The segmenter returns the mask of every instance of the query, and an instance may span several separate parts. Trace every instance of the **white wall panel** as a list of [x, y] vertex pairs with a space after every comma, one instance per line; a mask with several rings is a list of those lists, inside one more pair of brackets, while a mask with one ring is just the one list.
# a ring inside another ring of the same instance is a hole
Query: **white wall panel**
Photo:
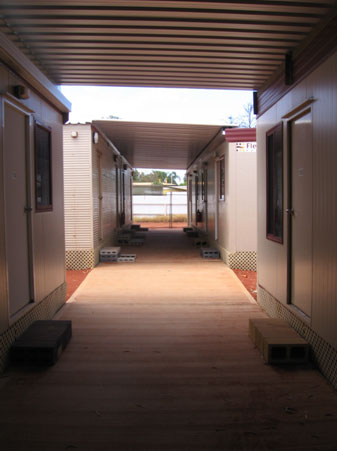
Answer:
[[132, 223], [132, 190], [131, 186], [132, 176], [132, 170], [128, 168], [125, 172], [125, 223], [128, 224]]
[[313, 105], [313, 136], [314, 156], [313, 165], [314, 169], [313, 228], [313, 304], [312, 325], [325, 339], [337, 347], [337, 52], [322, 67], [315, 71], [309, 79], [308, 84], [313, 91], [316, 101]]
[[208, 165], [207, 195], [208, 211], [208, 234], [211, 240], [215, 240], [216, 205], [217, 200], [216, 199], [215, 175], [215, 160], [214, 156], [209, 157], [207, 161]]
[[[87, 124], [85, 125], [67, 125], [63, 127], [64, 150], [64, 187], [65, 209], [65, 226], [66, 248], [68, 250], [92, 248], [93, 244], [92, 211], [92, 182], [91, 173], [92, 169], [91, 152], [91, 125]], [[71, 138], [71, 132], [78, 132], [77, 138]]]
[[256, 152], [236, 152], [236, 166], [235, 170], [236, 174], [236, 199], [235, 203], [236, 215], [236, 224], [235, 228], [237, 232], [236, 243], [236, 251], [256, 251], [257, 247], [257, 181], [256, 158]]
[[[93, 184], [93, 209], [94, 243], [95, 247], [99, 246], [102, 241], [106, 242], [113, 241], [116, 224], [116, 174], [115, 163], [113, 159], [113, 152], [111, 147], [100, 135], [99, 143], [93, 146], [93, 152], [92, 156], [93, 166], [93, 172], [92, 176]], [[99, 218], [99, 194], [98, 155], [97, 151], [99, 152], [100, 158], [101, 184], [102, 206], [102, 219]], [[101, 229], [101, 241], [100, 238], [100, 227]]]

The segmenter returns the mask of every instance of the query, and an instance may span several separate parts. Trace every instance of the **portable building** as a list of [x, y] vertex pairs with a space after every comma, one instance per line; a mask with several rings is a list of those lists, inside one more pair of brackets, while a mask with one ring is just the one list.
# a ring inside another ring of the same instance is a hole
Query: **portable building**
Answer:
[[219, 249], [222, 258], [229, 267], [245, 270], [256, 270], [257, 237], [256, 146], [256, 129], [232, 128], [224, 128], [218, 135], [214, 143], [207, 147], [194, 164], [188, 170], [188, 181], [189, 195], [188, 199], [189, 223], [202, 233], [206, 235], [211, 245]]
[[63, 128], [64, 156], [65, 218], [66, 269], [81, 269], [94, 267], [99, 262], [99, 250], [103, 247], [115, 244], [117, 230], [121, 227], [129, 225], [132, 221], [132, 168], [109, 139], [96, 127], [89, 123], [84, 124], [66, 124]]
[[[260, 97], [261, 113], [257, 125], [258, 165], [258, 301], [270, 316], [284, 318], [311, 343], [316, 361], [333, 384], [337, 385], [337, 286], [336, 282], [337, 268], [337, 180], [336, 176], [337, 162], [336, 144], [337, 140], [337, 83], [337, 53], [325, 47], [325, 51], [320, 55], [315, 68], [311, 68], [289, 88], [282, 79], [283, 73]], [[265, 100], [271, 91], [275, 92], [273, 102]], [[294, 65], [294, 73], [298, 75], [299, 60]], [[318, 46], [310, 48], [310, 55]]]
[[[254, 110], [258, 114], [257, 129], [258, 163], [258, 301], [271, 316], [284, 318], [311, 343], [314, 358], [323, 372], [337, 388], [337, 289], [336, 280], [337, 258], [336, 162], [337, 122], [337, 0], [284, 2], [187, 2], [144, 2], [138, 11], [135, 2], [106, 2], [98, 7], [93, 1], [84, 6], [68, 0], [38, 2], [38, 6], [18, 0], [1, 5], [2, 25], [0, 36], [1, 91], [12, 95], [14, 86], [29, 84], [35, 88], [29, 101], [15, 99], [12, 103], [27, 106], [29, 115], [52, 123], [53, 157], [53, 211], [32, 212], [34, 263], [36, 299], [41, 301], [62, 285], [60, 244], [63, 235], [56, 224], [63, 221], [58, 192], [62, 178], [56, 169], [58, 152], [58, 126], [66, 109], [55, 86], [45, 78], [41, 84], [41, 75], [34, 63], [43, 68], [54, 83], [126, 86], [148, 86], [190, 88], [254, 89]], [[180, 140], [184, 146], [154, 146], [143, 133], [143, 125], [130, 137], [129, 125], [125, 124], [125, 134], [129, 140], [126, 157], [136, 167], [185, 169], [195, 164], [196, 148], [187, 145], [191, 140]], [[5, 253], [11, 242], [10, 231], [5, 236], [5, 211], [11, 201], [4, 202], [9, 193], [2, 182], [0, 201], [0, 264], [1, 332], [8, 328], [8, 268], [13, 267]], [[211, 212], [216, 212], [216, 186], [209, 183], [207, 227], [211, 228]], [[107, 23], [120, 26], [119, 33], [107, 33]], [[214, 161], [207, 171], [210, 180], [216, 181]], [[10, 147], [5, 133], [1, 152]], [[160, 128], [151, 125], [153, 138]], [[174, 135], [184, 131], [176, 127]], [[215, 149], [216, 139], [208, 147]], [[20, 174], [12, 171], [13, 180]]]
[[5, 367], [10, 345], [34, 320], [50, 318], [65, 302], [64, 229], [62, 138], [62, 126], [68, 115], [70, 104], [61, 93], [13, 44], [2, 37], [0, 55], [0, 104], [1, 135], [0, 144], [0, 371]]

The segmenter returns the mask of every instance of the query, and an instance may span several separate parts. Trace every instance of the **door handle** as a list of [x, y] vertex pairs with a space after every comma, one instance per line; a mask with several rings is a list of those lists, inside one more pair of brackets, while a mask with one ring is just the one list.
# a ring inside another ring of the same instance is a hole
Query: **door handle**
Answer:
[[27, 213], [31, 212], [33, 210], [32, 207], [26, 206], [24, 208], [24, 212]]
[[294, 215], [294, 209], [292, 208], [288, 209], [286, 209], [286, 213], [290, 215]]

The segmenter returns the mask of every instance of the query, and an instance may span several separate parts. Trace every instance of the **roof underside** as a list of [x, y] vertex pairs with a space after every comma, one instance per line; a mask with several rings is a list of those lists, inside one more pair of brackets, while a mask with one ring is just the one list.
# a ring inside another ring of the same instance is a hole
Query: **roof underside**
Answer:
[[151, 168], [186, 169], [205, 148], [221, 136], [222, 127], [217, 125], [173, 124], [168, 123], [130, 122], [107, 120], [93, 121], [93, 125], [103, 132], [107, 137], [117, 148], [133, 167], [140, 168]]
[[281, 63], [287, 51], [295, 48], [306, 37], [327, 13], [336, 0], [282, 0], [276, 1], [262, 0], [253, 2], [244, 0], [220, 1], [112, 1], [60, 0], [56, 1], [40, 0], [2, 0], [0, 7], [0, 28], [55, 84], [82, 84], [91, 85], [185, 87], [212, 88], [259, 89]]

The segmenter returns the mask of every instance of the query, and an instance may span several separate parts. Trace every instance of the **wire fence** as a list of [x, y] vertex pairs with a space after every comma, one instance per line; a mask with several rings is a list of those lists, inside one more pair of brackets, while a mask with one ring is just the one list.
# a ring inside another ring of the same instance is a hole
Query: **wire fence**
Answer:
[[143, 223], [147, 222], [160, 224], [167, 223], [168, 227], [172, 228], [174, 222], [187, 223], [187, 192], [181, 193], [169, 191], [162, 195], [133, 195], [133, 213], [134, 221]]

